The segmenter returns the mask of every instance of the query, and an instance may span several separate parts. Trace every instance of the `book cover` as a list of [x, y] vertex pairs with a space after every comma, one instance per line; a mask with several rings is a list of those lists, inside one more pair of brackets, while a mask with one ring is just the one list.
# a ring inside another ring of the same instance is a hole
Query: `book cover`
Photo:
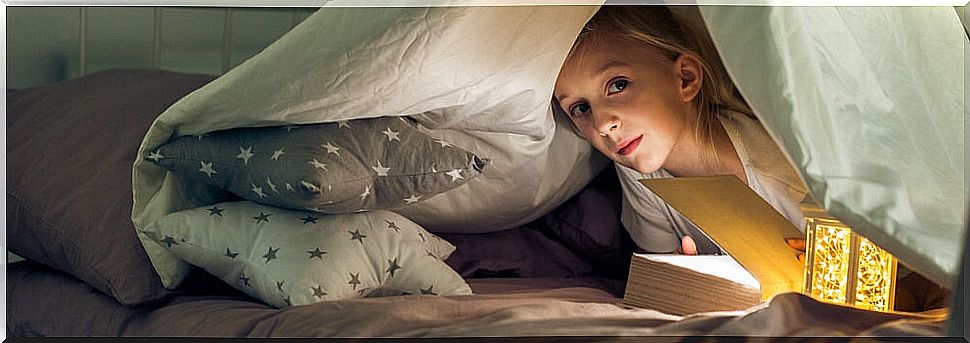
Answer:
[[[797, 259], [798, 251], [786, 244], [786, 238], [805, 238], [804, 234], [795, 227], [756, 193], [736, 177], [730, 176], [647, 179], [639, 181], [693, 223], [727, 254], [718, 263], [724, 268], [732, 260], [758, 282], [757, 293], [762, 301], [780, 293], [802, 291], [805, 265]], [[635, 300], [655, 291], [642, 289], [663, 287], [689, 291], [692, 295], [707, 294], [707, 299], [696, 295], [681, 301], [693, 302], [675, 312], [687, 313], [716, 310], [734, 310], [745, 301], [749, 306], [757, 304], [750, 299], [751, 288], [736, 278], [727, 278], [703, 272], [713, 266], [702, 264], [703, 256], [684, 256], [674, 263], [669, 259], [634, 254], [624, 304], [648, 308], [656, 305]], [[658, 280], [679, 280], [683, 281], [657, 284]], [[736, 303], [729, 303], [729, 299], [747, 299]], [[661, 296], [646, 296], [656, 302]], [[677, 302], [676, 298], [665, 302]], [[672, 293], [667, 296], [678, 296]]]

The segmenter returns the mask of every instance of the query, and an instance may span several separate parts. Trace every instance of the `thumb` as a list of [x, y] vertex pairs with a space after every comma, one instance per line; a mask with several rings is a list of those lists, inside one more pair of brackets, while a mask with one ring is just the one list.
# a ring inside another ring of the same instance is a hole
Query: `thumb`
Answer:
[[682, 236], [681, 249], [682, 253], [686, 255], [697, 255], [697, 250], [696, 245], [693, 239], [689, 236]]

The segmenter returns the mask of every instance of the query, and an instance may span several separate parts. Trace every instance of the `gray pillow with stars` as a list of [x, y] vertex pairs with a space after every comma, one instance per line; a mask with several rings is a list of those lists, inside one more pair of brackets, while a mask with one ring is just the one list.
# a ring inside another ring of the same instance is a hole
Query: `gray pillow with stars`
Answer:
[[374, 211], [352, 214], [322, 215], [314, 212], [288, 210], [247, 201], [235, 201], [196, 208], [165, 215], [144, 231], [179, 258], [206, 271], [251, 296], [279, 308], [333, 300], [392, 295], [472, 295], [470, 288], [460, 275], [443, 262], [454, 250], [454, 246], [400, 215], [389, 211]]
[[213, 132], [198, 136], [185, 136], [174, 139], [153, 150], [145, 159], [183, 176], [217, 186], [248, 200], [287, 208], [333, 214], [397, 208], [429, 198], [436, 194], [455, 188], [480, 175], [486, 162], [473, 154], [442, 140], [435, 139], [419, 131], [410, 119], [403, 117], [380, 117], [332, 123], [233, 129]]

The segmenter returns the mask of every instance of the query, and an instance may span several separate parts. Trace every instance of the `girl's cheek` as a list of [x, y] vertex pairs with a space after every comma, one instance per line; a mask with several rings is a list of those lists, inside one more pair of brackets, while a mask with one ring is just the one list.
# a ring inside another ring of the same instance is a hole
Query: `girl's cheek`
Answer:
[[575, 123], [579, 131], [584, 139], [588, 142], [592, 144], [593, 144], [599, 135], [597, 134], [592, 130], [591, 130], [587, 127], [583, 126], [582, 127], [580, 123]]
[[612, 151], [609, 149], [603, 144], [593, 144], [594, 147], [604, 155], [610, 159], [614, 159], [614, 155]]

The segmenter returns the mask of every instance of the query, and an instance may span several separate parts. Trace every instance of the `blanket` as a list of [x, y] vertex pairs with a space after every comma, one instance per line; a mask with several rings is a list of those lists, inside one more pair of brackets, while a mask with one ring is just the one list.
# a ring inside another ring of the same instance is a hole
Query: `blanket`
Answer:
[[[684, 317], [670, 315], [651, 310], [623, 308], [604, 279], [571, 278], [477, 279], [468, 280], [477, 295], [444, 297], [419, 295], [345, 300], [276, 309], [253, 300], [202, 274], [194, 274], [181, 286], [182, 294], [157, 304], [135, 307], [124, 306], [68, 276], [27, 261], [11, 265], [9, 272], [9, 328], [11, 336], [80, 336], [335, 337], [404, 337], [583, 336], [585, 341], [596, 340], [590, 336], [690, 336], [711, 335], [742, 336], [875, 336], [892, 337], [915, 336], [941, 336], [946, 324], [945, 316], [938, 311], [916, 314], [880, 313], [820, 302], [796, 293], [779, 294], [769, 302], [744, 311], [701, 313]], [[617, 340], [603, 337], [604, 342]]]
[[[502, 230], [532, 221], [578, 192], [607, 163], [586, 142], [555, 121], [550, 104], [556, 74], [572, 43], [585, 21], [597, 10], [596, 6], [542, 6], [534, 7], [350, 8], [322, 8], [259, 54], [172, 105], [155, 120], [141, 143], [132, 173], [134, 203], [131, 216], [140, 239], [165, 287], [174, 288], [191, 268], [141, 231], [166, 214], [228, 200], [228, 192], [169, 172], [145, 160], [155, 147], [176, 137], [234, 128], [320, 123], [385, 116], [411, 115], [426, 132], [491, 160], [483, 175], [462, 186], [397, 211], [430, 231], [479, 232]], [[524, 36], [518, 32], [542, 32]]]

